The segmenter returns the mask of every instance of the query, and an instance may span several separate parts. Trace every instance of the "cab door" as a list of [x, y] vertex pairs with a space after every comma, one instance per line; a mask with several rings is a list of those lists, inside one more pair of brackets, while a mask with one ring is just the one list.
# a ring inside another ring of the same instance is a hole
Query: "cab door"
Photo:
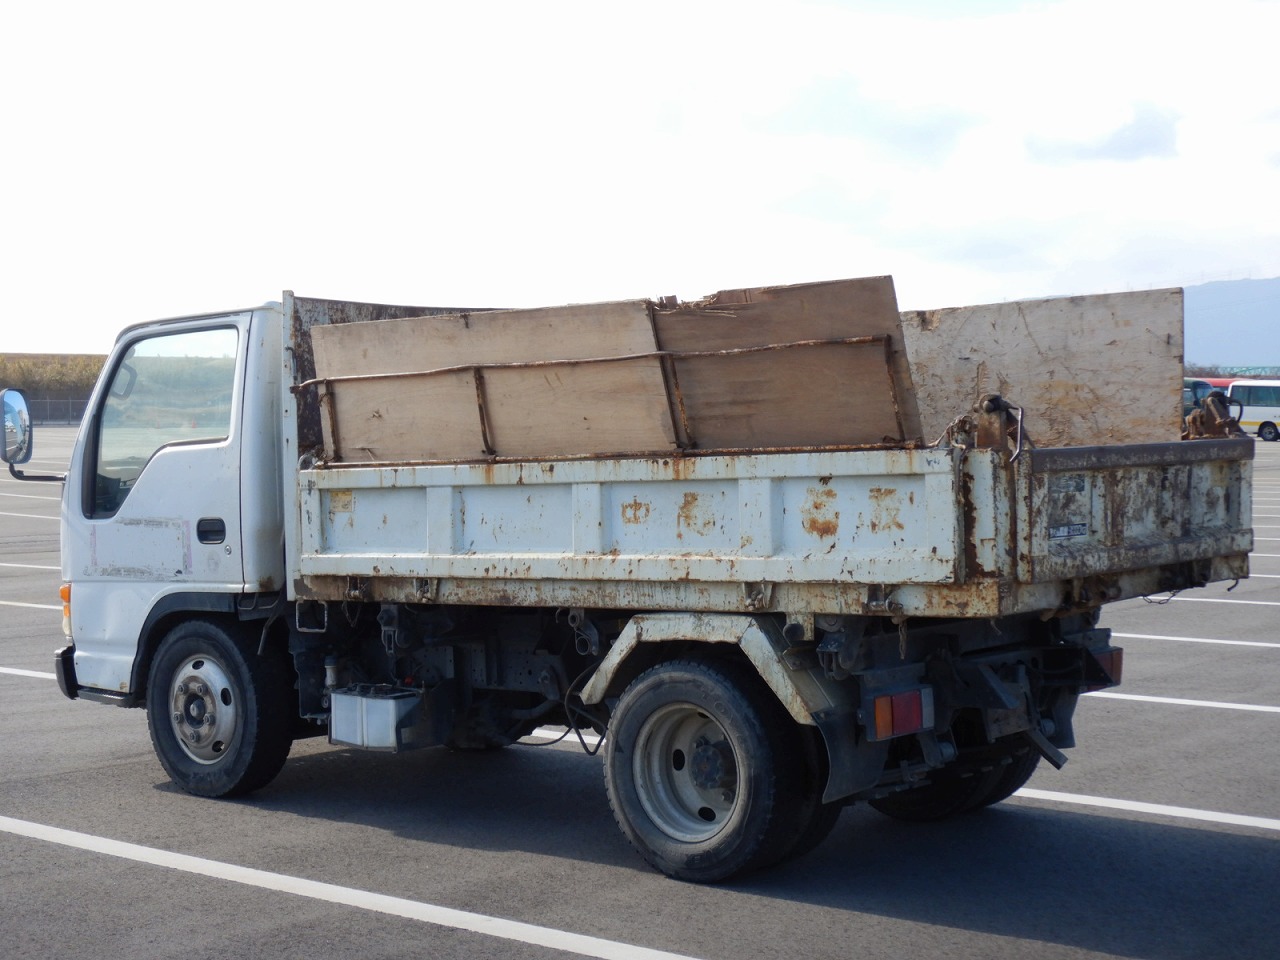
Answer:
[[139, 635], [146, 616], [166, 594], [224, 595], [242, 592], [244, 580], [241, 550], [240, 428], [245, 352], [252, 312], [154, 325], [126, 335], [116, 347], [82, 428], [63, 501], [63, 573], [72, 586], [71, 629], [75, 644], [77, 681], [84, 686], [128, 693]]

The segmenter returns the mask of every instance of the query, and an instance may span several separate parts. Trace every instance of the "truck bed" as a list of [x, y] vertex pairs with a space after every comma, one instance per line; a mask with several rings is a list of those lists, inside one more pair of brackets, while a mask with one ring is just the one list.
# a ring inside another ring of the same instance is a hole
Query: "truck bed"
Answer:
[[951, 447], [556, 461], [386, 466], [317, 466], [300, 472], [301, 548], [293, 580], [299, 599], [346, 599], [599, 608], [982, 617], [1077, 607], [1247, 575], [1250, 506], [1227, 492], [1250, 489], [1251, 440], [1215, 440], [1107, 447], [1025, 450], [1012, 462], [1007, 451]]

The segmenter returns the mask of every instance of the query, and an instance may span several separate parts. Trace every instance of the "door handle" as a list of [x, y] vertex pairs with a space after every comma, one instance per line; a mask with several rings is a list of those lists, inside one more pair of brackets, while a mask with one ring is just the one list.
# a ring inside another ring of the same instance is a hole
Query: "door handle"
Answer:
[[206, 544], [221, 544], [226, 538], [226, 523], [220, 518], [200, 518], [197, 523], [196, 531], [199, 542]]

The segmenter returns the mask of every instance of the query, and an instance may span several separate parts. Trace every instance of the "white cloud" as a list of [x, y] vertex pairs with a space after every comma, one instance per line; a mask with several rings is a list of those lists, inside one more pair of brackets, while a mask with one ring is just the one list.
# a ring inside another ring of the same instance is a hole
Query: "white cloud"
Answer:
[[1280, 3], [1242, 1], [1152, 3], [1123, 0], [1013, 2], [650, 3], [628, 7], [595, 3], [227, 3], [205, 8], [125, 0], [111, 5], [54, 1], [15, 7], [0, 19], [0, 80], [11, 93], [0, 107], [5, 214], [0, 224], [0, 292], [14, 319], [5, 323], [0, 350], [105, 350], [117, 327], [144, 318], [262, 302], [288, 286], [303, 294], [414, 303], [521, 305], [670, 294], [693, 298], [723, 287], [893, 273], [906, 308], [1191, 283], [1225, 276], [1280, 275], [1280, 97], [1272, 77]]

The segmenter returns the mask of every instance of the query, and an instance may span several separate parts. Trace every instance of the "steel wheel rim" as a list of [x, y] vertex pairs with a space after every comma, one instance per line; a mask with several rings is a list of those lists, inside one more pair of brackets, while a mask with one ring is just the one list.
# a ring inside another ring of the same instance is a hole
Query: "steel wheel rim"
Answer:
[[703, 710], [690, 703], [674, 703], [660, 708], [646, 719], [638, 735], [632, 762], [640, 804], [651, 821], [666, 835], [679, 842], [696, 843], [711, 839], [724, 828], [737, 805], [739, 770], [735, 752], [722, 726]]
[[178, 743], [188, 757], [198, 763], [207, 765], [217, 763], [227, 755], [238, 726], [239, 705], [227, 672], [217, 661], [206, 655], [189, 658], [174, 672], [169, 691], [170, 723]]

